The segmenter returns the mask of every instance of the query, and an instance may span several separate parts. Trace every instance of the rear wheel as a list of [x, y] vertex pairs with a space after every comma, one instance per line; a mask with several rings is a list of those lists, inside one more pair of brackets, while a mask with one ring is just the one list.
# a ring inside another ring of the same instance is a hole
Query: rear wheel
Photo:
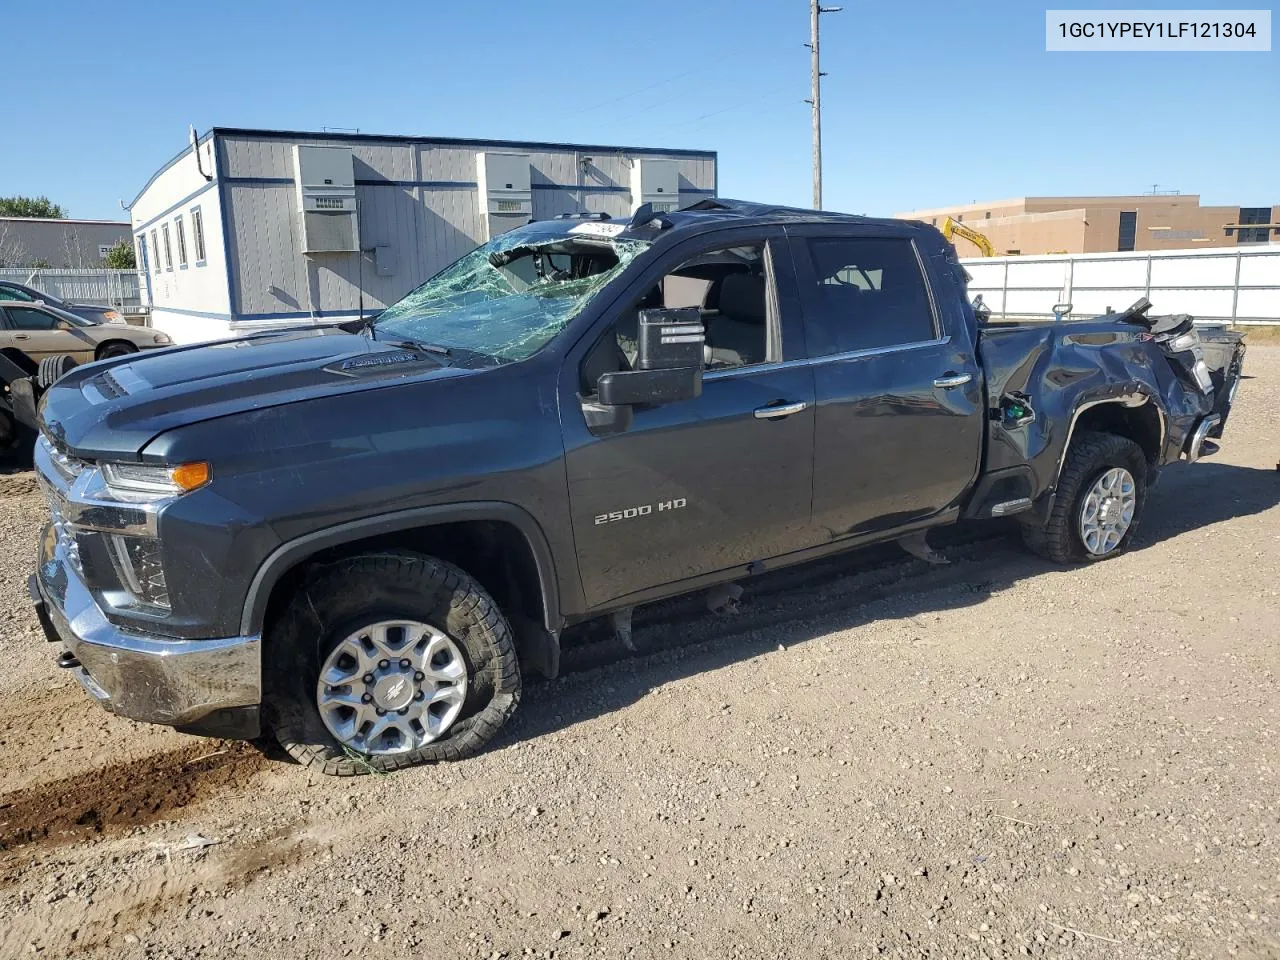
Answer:
[[134, 344], [121, 341], [107, 343], [98, 349], [96, 359], [102, 360], [126, 355], [138, 352], [138, 347]]
[[316, 568], [299, 588], [266, 638], [267, 713], [279, 742], [294, 759], [333, 776], [385, 772], [421, 763], [464, 758], [479, 751], [518, 706], [521, 684], [514, 643], [508, 624], [493, 601], [472, 577], [451, 564], [424, 555], [398, 552], [359, 556]]
[[1127, 549], [1138, 527], [1147, 494], [1148, 465], [1142, 449], [1131, 440], [1117, 435], [1094, 432], [1077, 434], [1068, 453], [1058, 485], [1053, 509], [1047, 523], [1042, 526], [1024, 520], [1022, 528], [1023, 540], [1031, 550], [1057, 563], [1095, 562], [1118, 555]]

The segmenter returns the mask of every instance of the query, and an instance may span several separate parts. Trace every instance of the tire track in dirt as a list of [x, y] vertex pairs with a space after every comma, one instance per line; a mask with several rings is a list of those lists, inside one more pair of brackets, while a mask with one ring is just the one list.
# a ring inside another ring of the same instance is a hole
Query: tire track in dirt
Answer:
[[[227, 848], [199, 849], [186, 853], [133, 862], [131, 884], [99, 889], [92, 902], [78, 907], [72, 923], [55, 915], [63, 912], [64, 901], [33, 904], [21, 922], [0, 930], [0, 957], [18, 956], [24, 945], [38, 938], [54, 956], [78, 956], [89, 950], [116, 947], [131, 933], [143, 934], [161, 918], [187, 907], [219, 900], [251, 884], [262, 872], [295, 867], [332, 846], [332, 832], [299, 819]], [[130, 851], [121, 850], [117, 855], [129, 859]]]
[[[112, 836], [137, 826], [149, 824], [224, 793], [245, 788], [270, 761], [251, 744], [236, 742], [198, 741], [179, 750], [106, 765], [67, 777], [45, 781], [0, 795], [0, 851], [9, 852], [33, 845], [41, 847], [59, 846], [98, 836]], [[4, 863], [0, 883], [20, 877], [22, 863]]]

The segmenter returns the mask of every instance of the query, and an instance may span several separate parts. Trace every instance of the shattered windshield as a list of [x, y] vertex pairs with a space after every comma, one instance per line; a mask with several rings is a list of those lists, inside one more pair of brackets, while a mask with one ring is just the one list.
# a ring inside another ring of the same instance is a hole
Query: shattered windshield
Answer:
[[383, 340], [399, 337], [438, 348], [474, 353], [507, 362], [525, 359], [552, 340], [598, 291], [650, 245], [643, 241], [586, 235], [578, 236], [532, 229], [520, 229], [491, 240], [435, 276], [383, 311], [374, 323], [375, 336]]

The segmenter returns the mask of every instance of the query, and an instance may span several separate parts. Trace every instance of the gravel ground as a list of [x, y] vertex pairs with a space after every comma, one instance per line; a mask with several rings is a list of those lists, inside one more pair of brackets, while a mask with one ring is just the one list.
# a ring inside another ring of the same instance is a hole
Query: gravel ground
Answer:
[[193, 738], [107, 716], [54, 668], [24, 594], [41, 501], [27, 472], [0, 475], [0, 617], [7, 625], [0, 646], [11, 680], [0, 702], [0, 957], [406, 957], [902, 956], [1280, 957], [1278, 634], [1280, 619], [1280, 347], [1254, 347], [1221, 455], [1208, 462], [1165, 471], [1132, 554], [1085, 569], [1053, 569], [998, 536], [944, 547], [953, 564], [935, 569], [884, 551], [752, 582], [736, 617], [695, 616], [676, 603], [638, 630], [650, 653], [626, 659], [602, 644], [572, 650], [567, 677], [529, 686], [520, 712], [488, 753], [467, 762], [356, 780], [323, 779], [247, 745]]

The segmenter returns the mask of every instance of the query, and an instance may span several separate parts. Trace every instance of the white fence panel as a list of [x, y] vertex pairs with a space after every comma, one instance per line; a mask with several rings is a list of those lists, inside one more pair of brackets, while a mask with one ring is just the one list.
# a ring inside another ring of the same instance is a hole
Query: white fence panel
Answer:
[[972, 296], [980, 294], [994, 314], [1007, 317], [1049, 318], [1056, 303], [1072, 302], [1074, 316], [1098, 315], [1110, 307], [1119, 309], [1144, 296], [1151, 300], [1156, 313], [1190, 313], [1202, 321], [1280, 324], [1280, 245], [1226, 249], [1152, 252], [974, 258], [962, 260], [972, 279], [968, 287]]
[[122, 311], [138, 308], [141, 302], [139, 291], [139, 276], [135, 271], [98, 268], [0, 268], [0, 279], [20, 283], [70, 302], [110, 306]]

